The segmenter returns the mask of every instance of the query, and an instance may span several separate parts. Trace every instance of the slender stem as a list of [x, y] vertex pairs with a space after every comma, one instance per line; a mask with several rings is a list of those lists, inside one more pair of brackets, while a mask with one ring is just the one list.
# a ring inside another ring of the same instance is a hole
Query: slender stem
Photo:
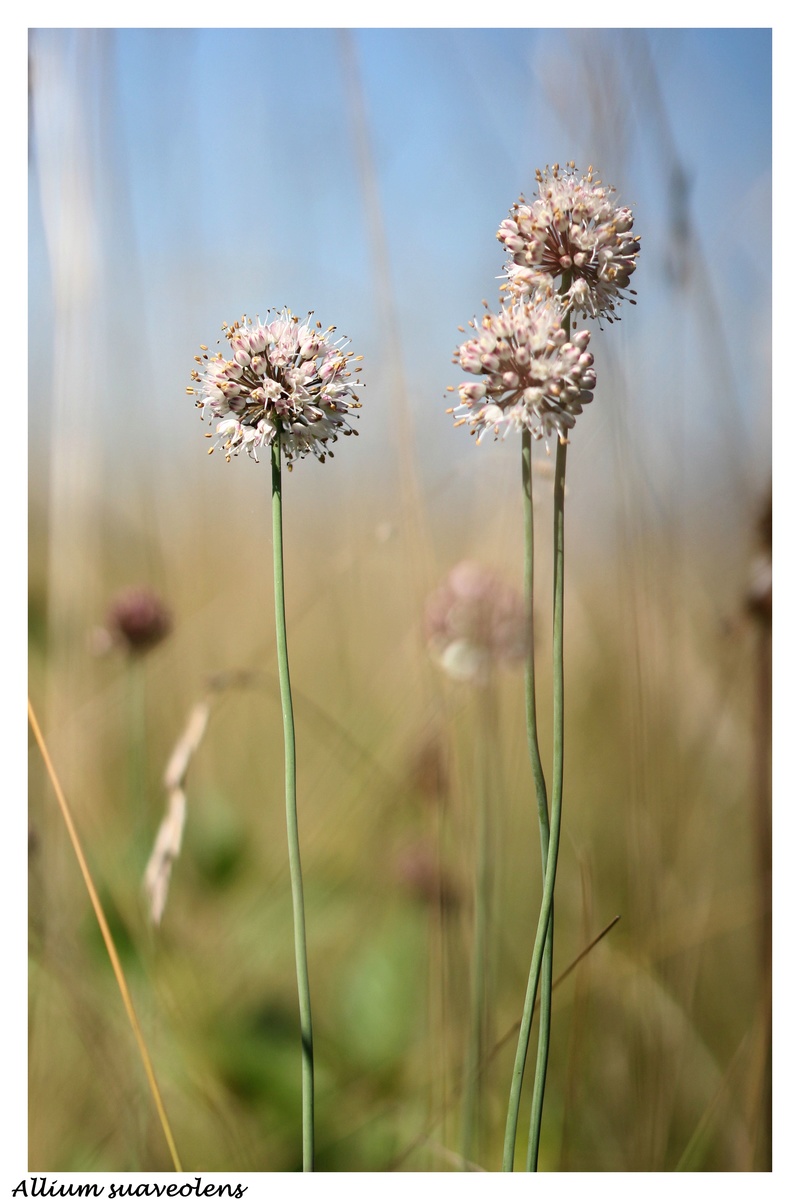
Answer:
[[286, 814], [294, 925], [294, 937], [301, 1031], [302, 1059], [302, 1117], [303, 1171], [314, 1171], [314, 1082], [311, 1007], [307, 960], [304, 906], [296, 798], [296, 768], [295, 735], [289, 669], [285, 611], [282, 520], [281, 463], [280, 439], [277, 435], [272, 445], [272, 497], [274, 584], [278, 667], [284, 730]]
[[531, 432], [525, 429], [522, 436], [522, 475], [524, 498], [524, 594], [529, 642], [525, 666], [525, 696], [528, 749], [535, 783], [542, 853], [542, 869], [545, 870], [549, 835], [549, 818], [546, 785], [538, 742], [536, 711], [534, 641], [534, 522], [531, 461], [532, 445]]
[[564, 499], [567, 446], [558, 441], [554, 495], [554, 586], [553, 609], [553, 684], [554, 718], [553, 750], [554, 754], [552, 792], [553, 820], [552, 841], [554, 848], [551, 890], [545, 889], [543, 909], [549, 904], [549, 923], [545, 949], [545, 964], [543, 969], [540, 1020], [540, 1037], [535, 1075], [528, 1150], [527, 1170], [537, 1171], [545, 1085], [549, 1051], [552, 992], [552, 952], [554, 917], [552, 889], [554, 885], [562, 802], [564, 755], [564, 677], [563, 644], [564, 554]]
[[[151, 799], [148, 793], [147, 764], [146, 681], [146, 652], [128, 650], [126, 666], [128, 733], [128, 790], [132, 831], [131, 852], [137, 874], [142, 871], [149, 858], [152, 840]], [[155, 1044], [157, 1033], [157, 1017], [154, 992], [151, 987], [142, 996], [140, 1012], [142, 1024], [151, 1046]], [[141, 1097], [131, 1114], [137, 1133], [139, 1163], [145, 1158], [148, 1121], [146, 1108]], [[141, 949], [152, 967], [153, 927], [148, 923], [146, 944]]]
[[[522, 437], [522, 467], [524, 530], [524, 597], [526, 606], [529, 643], [525, 666], [525, 698], [528, 747], [536, 793], [540, 835], [543, 882], [546, 870], [550, 831], [546, 784], [538, 742], [535, 689], [534, 622], [534, 522], [531, 461], [532, 441], [530, 430], [524, 430]], [[532, 1024], [538, 978], [538, 967], [536, 977], [530, 976], [523, 1012], [510, 1094], [504, 1155], [504, 1170], [513, 1171], [514, 1152], [521, 1094], [522, 1080]], [[548, 937], [545, 948], [544, 981], [550, 990], [552, 984], [552, 937]], [[540, 1049], [541, 1053], [543, 1015], [540, 1014]]]
[[476, 743], [476, 774], [478, 782], [477, 845], [475, 887], [475, 905], [470, 1012], [470, 1030], [464, 1074], [464, 1095], [461, 1137], [461, 1156], [464, 1169], [479, 1158], [481, 1108], [483, 1097], [483, 1072], [487, 1040], [487, 1022], [490, 998], [489, 940], [492, 878], [492, 858], [490, 816], [490, 797], [496, 768], [490, 758], [490, 747], [494, 745], [495, 722], [494, 681], [492, 676], [481, 696], [481, 728]]
[[[526, 663], [526, 704], [529, 750], [536, 785], [542, 862], [542, 876], [544, 881], [549, 844], [550, 828], [546, 789], [537, 736], [535, 697], [533, 630], [533, 504], [530, 453], [531, 435], [527, 430], [527, 452], [523, 441], [523, 484], [526, 494], [526, 529], [525, 533], [526, 551], [526, 594], [530, 608], [529, 619], [530, 643], [528, 659]], [[537, 1106], [537, 1090], [541, 1092], [538, 1102], [540, 1108], [543, 1096], [549, 1050], [553, 964], [553, 941], [554, 915], [551, 911], [542, 967], [542, 985], [539, 1018], [539, 1034], [534, 1081], [534, 1108]], [[528, 1171], [536, 1171], [538, 1159], [538, 1131], [535, 1140], [531, 1130], [526, 1167]]]
[[[525, 1169], [535, 1171], [539, 1162], [539, 1144], [541, 1124], [541, 1113], [547, 1075], [547, 1063], [551, 1041], [551, 1016], [553, 989], [553, 930], [555, 915], [551, 910], [551, 922], [548, 926], [545, 944], [545, 957], [542, 962], [542, 988], [539, 1009], [539, 1043], [536, 1050], [536, 1066], [534, 1074], [534, 1099], [528, 1143], [528, 1156]], [[533, 620], [534, 596], [533, 563], [534, 533], [533, 489], [531, 485], [529, 460], [527, 520], [530, 525], [530, 538], [525, 534], [525, 546], [530, 542], [530, 600], [531, 638], [529, 659], [526, 675], [530, 674], [530, 680], [525, 680], [525, 691], [530, 692], [528, 703], [528, 743], [530, 749], [532, 725], [535, 751], [531, 750], [531, 761], [534, 765], [534, 777], [536, 781], [536, 797], [539, 808], [539, 832], [542, 854], [542, 884], [547, 870], [547, 853], [551, 839], [551, 824], [547, 808], [547, 794], [536, 735], [536, 699], [534, 681]], [[540, 1111], [540, 1121], [534, 1130], [533, 1113]]]
[[552, 1000], [553, 944], [554, 914], [552, 903], [544, 951], [542, 970], [542, 985], [540, 1001], [540, 1013], [539, 1036], [534, 1077], [534, 1086], [528, 1148], [525, 1170], [534, 1172], [538, 1170], [538, 1157], [545, 1086], [549, 1054]]
[[144, 655], [134, 653], [128, 655], [127, 672], [128, 742], [128, 785], [131, 816], [135, 831], [134, 837], [136, 853], [146, 856], [149, 851], [150, 831], [146, 781], [146, 735], [145, 672]]

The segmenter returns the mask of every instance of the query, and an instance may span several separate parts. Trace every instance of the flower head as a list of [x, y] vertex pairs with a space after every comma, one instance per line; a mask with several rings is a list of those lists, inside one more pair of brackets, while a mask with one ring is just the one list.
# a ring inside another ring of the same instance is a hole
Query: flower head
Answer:
[[475, 318], [470, 324], [477, 334], [457, 348], [454, 361], [479, 379], [462, 383], [458, 389], [460, 404], [450, 410], [460, 425], [468, 422], [479, 443], [488, 432], [504, 438], [510, 430], [529, 429], [535, 440], [557, 433], [562, 443], [567, 441], [567, 433], [586, 404], [590, 403], [596, 382], [592, 356], [587, 350], [591, 334], [585, 330], [573, 334], [570, 341], [562, 326], [564, 311], [558, 303], [546, 301], [539, 303], [519, 303], [494, 315], [487, 311], [479, 324]]
[[172, 628], [172, 614], [156, 592], [144, 586], [126, 588], [116, 595], [109, 609], [106, 620], [106, 627], [112, 642], [122, 646], [132, 655], [140, 655], [150, 650], [168, 636]]
[[559, 292], [565, 308], [595, 317], [618, 319], [614, 311], [623, 298], [635, 303], [630, 283], [639, 250], [639, 238], [630, 236], [634, 218], [630, 209], [614, 205], [613, 188], [603, 185], [590, 168], [586, 176], [579, 176], [572, 162], [563, 174], [558, 165], [536, 173], [539, 193], [530, 205], [521, 198], [500, 225], [497, 236], [511, 256], [506, 265], [507, 288], [513, 296], [548, 298]]
[[202, 346], [203, 355], [195, 358], [200, 367], [191, 372], [193, 386], [186, 388], [204, 417], [223, 418], [216, 426], [217, 444], [221, 445], [228, 461], [243, 450], [258, 462], [258, 449], [270, 447], [277, 436], [290, 467], [293, 460], [311, 452], [321, 461], [334, 455], [330, 447], [340, 433], [346, 436], [356, 432], [348, 423], [349, 410], [361, 407], [353, 389], [360, 384], [351, 380], [350, 362], [353, 353], [344, 351], [347, 339], [329, 340], [335, 326], [322, 331], [321, 324], [303, 323], [286, 308], [264, 322], [243, 318], [232, 326], [223, 325], [228, 351], [209, 355], [207, 346]]
[[521, 595], [490, 570], [477, 563], [466, 560], [453, 568], [442, 585], [430, 595], [425, 612], [425, 634], [430, 652], [445, 672], [456, 680], [482, 684], [488, 682], [493, 666], [500, 664], [515, 665], [524, 661], [529, 637], [525, 609]]

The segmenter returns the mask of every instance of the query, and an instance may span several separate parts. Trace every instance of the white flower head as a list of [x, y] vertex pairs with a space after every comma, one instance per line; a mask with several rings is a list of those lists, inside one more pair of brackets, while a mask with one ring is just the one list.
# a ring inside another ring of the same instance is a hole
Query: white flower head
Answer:
[[549, 298], [559, 293], [565, 308], [596, 318], [618, 319], [617, 308], [623, 299], [636, 304], [630, 282], [639, 250], [639, 237], [630, 236], [634, 218], [631, 209], [615, 205], [613, 187], [603, 185], [590, 168], [585, 176], [579, 176], [572, 161], [563, 172], [557, 164], [543, 172], [537, 170], [538, 195], [529, 205], [522, 197], [500, 225], [497, 236], [508, 252], [505, 288], [516, 298]]
[[448, 410], [455, 417], [457, 425], [469, 424], [479, 443], [488, 432], [502, 439], [512, 430], [528, 429], [536, 440], [556, 433], [563, 444], [568, 440], [568, 433], [584, 406], [590, 402], [596, 382], [592, 356], [587, 349], [591, 335], [585, 330], [568, 335], [563, 328], [564, 310], [556, 301], [518, 303], [495, 314], [487, 311], [479, 323], [475, 318], [470, 324], [477, 334], [458, 347], [454, 361], [477, 378], [458, 386], [460, 404]]
[[356, 433], [348, 421], [350, 411], [361, 407], [353, 389], [362, 385], [351, 378], [362, 368], [350, 369], [353, 353], [344, 349], [348, 339], [330, 340], [336, 328], [332, 326], [323, 331], [320, 322], [311, 323], [311, 312], [304, 323], [286, 307], [264, 321], [243, 317], [232, 326], [223, 325], [228, 348], [210, 356], [207, 345], [201, 347], [203, 354], [194, 360], [200, 365], [190, 373], [194, 385], [186, 388], [204, 417], [221, 418], [214, 433], [228, 460], [243, 450], [258, 462], [258, 449], [270, 447], [277, 436], [290, 468], [293, 460], [312, 452], [321, 462], [334, 455], [331, 447], [340, 433], [345, 436]]

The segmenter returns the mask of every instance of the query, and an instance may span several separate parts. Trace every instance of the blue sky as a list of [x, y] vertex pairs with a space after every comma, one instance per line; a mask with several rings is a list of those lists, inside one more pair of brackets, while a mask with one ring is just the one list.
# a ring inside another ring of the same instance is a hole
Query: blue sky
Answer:
[[[223, 322], [287, 305], [345, 333], [364, 360], [360, 438], [348, 444], [346, 478], [305, 466], [297, 503], [327, 506], [345, 489], [351, 507], [372, 496], [378, 522], [397, 520], [401, 454], [409, 446], [434, 515], [469, 528], [491, 502], [501, 512], [516, 505], [517, 448], [511, 441], [480, 447], [447, 416], [448, 388], [460, 381], [452, 353], [484, 299], [496, 308], [503, 256], [495, 231], [520, 193], [533, 195], [536, 168], [573, 158], [583, 169], [591, 163], [633, 209], [643, 248], [634, 280], [639, 299], [612, 328], [591, 331], [599, 386], [573, 437], [572, 508], [577, 535], [601, 546], [612, 535], [621, 498], [618, 456], [633, 464], [654, 524], [679, 521], [697, 543], [742, 543], [771, 475], [772, 35], [769, 29], [35, 29], [32, 38], [33, 90], [29, 214], [29, 313], [35, 328], [54, 328], [57, 341], [29, 344], [31, 496], [43, 498], [56, 473], [72, 476], [128, 522], [141, 508], [141, 495], [158, 496], [162, 512], [208, 504], [221, 484], [253, 504], [263, 482], [251, 461], [236, 464], [233, 481], [221, 461], [207, 459], [202, 426], [184, 388], [200, 343], [214, 345]], [[52, 327], [54, 285], [64, 300]]]
[[[763, 425], [763, 344], [770, 322], [771, 35], [769, 30], [305, 29], [117, 29], [101, 31], [41, 30], [33, 34], [33, 58], [58, 62], [63, 86], [74, 94], [78, 135], [84, 141], [93, 218], [88, 235], [99, 263], [92, 296], [101, 346], [92, 352], [101, 379], [95, 402], [112, 437], [122, 407], [131, 448], [146, 448], [154, 425], [177, 432], [188, 425], [182, 385], [198, 343], [214, 338], [223, 320], [285, 304], [338, 326], [365, 356], [363, 433], [375, 422], [370, 458], [379, 459], [391, 434], [379, 414], [395, 368], [386, 351], [386, 315], [376, 300], [382, 277], [390, 291], [414, 420], [436, 430], [434, 457], [464, 454], [443, 415], [443, 389], [458, 379], [450, 361], [459, 331], [485, 298], [495, 304], [502, 258], [495, 229], [521, 191], [532, 193], [535, 167], [555, 161], [591, 162], [634, 208], [643, 247], [637, 278], [640, 306], [625, 316], [624, 352], [659, 366], [662, 378], [637, 378], [650, 397], [664, 390], [677, 297], [667, 278], [675, 219], [668, 186], [676, 162], [688, 183], [686, 217], [705, 257], [707, 281], [724, 311], [738, 394], [730, 410]], [[41, 173], [54, 171], [54, 148], [38, 144], [36, 103], [30, 200], [30, 314], [36, 322], [51, 312], [50, 277], [38, 198]], [[32, 422], [47, 412], [51, 363], [37, 350], [31, 362]], [[374, 187], [381, 225], [371, 228], [365, 188]], [[360, 135], [368, 137], [369, 180], [365, 183], [358, 155]], [[376, 265], [375, 236], [384, 237], [389, 259]], [[697, 326], [698, 314], [679, 296], [688, 323]], [[719, 419], [697, 405], [699, 426]], [[116, 349], [113, 366], [102, 359], [111, 343]], [[690, 363], [703, 350], [689, 345]]]

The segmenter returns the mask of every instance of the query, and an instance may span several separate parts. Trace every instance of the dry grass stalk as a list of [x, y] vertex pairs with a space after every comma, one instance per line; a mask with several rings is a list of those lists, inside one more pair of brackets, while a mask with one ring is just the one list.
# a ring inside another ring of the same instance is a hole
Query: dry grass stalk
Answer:
[[192, 708], [185, 728], [174, 748], [164, 775], [164, 785], [167, 791], [167, 804], [166, 813], [159, 827], [153, 850], [145, 870], [144, 887], [148, 902], [148, 911], [151, 922], [157, 927], [160, 923], [166, 903], [173, 864], [180, 852], [186, 816], [185, 780], [190, 762], [202, 741], [211, 711], [211, 696], [207, 696]]
[[254, 674], [246, 671], [225, 671], [214, 676], [209, 680], [205, 694], [192, 708], [183, 731], [175, 745], [164, 774], [163, 783], [167, 793], [166, 813], [159, 827], [153, 849], [145, 871], [143, 885], [148, 904], [148, 913], [151, 921], [156, 927], [160, 924], [166, 904], [173, 865], [180, 853], [187, 809], [185, 784], [189, 766], [204, 737], [215, 696], [232, 685], [245, 685], [253, 682]]

